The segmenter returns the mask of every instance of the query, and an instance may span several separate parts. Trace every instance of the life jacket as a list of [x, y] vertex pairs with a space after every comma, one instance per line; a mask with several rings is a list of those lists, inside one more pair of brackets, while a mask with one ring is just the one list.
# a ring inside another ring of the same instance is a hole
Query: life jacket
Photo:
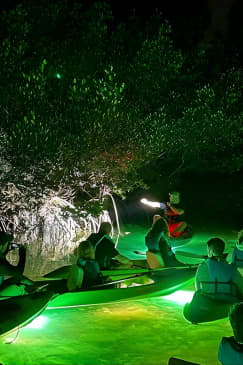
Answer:
[[233, 337], [223, 337], [220, 344], [218, 354], [218, 358], [222, 365], [242, 365], [243, 363], [243, 345], [238, 344], [234, 339]]
[[92, 286], [97, 285], [102, 283], [102, 278], [100, 268], [98, 262], [95, 260], [91, 260], [78, 259], [77, 264], [77, 265], [83, 269], [84, 273], [82, 288], [88, 288]]
[[243, 267], [243, 250], [241, 250], [236, 246], [238, 245], [236, 245], [233, 251], [232, 258], [232, 263], [237, 267]]
[[219, 262], [213, 259], [206, 259], [206, 263], [208, 268], [209, 277], [209, 281], [200, 281], [200, 290], [204, 293], [209, 294], [215, 296], [215, 299], [223, 300], [227, 300], [231, 301], [231, 299], [238, 297], [238, 290], [234, 282], [234, 280], [236, 273], [236, 268], [234, 265], [223, 262]]
[[169, 221], [168, 225], [170, 234], [171, 237], [176, 238], [180, 237], [182, 235], [183, 231], [183, 230], [178, 229], [185, 223], [183, 222], [171, 223]]

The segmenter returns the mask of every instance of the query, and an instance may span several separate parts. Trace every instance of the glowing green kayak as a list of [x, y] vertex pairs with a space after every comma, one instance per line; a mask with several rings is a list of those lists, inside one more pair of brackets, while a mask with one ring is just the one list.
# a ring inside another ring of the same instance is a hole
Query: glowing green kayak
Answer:
[[106, 303], [125, 300], [160, 296], [169, 294], [193, 282], [197, 267], [183, 267], [181, 268], [167, 268], [160, 271], [154, 272], [148, 274], [140, 275], [138, 278], [123, 280], [124, 285], [129, 285], [128, 287], [110, 288], [105, 284], [96, 289], [88, 290], [83, 290], [76, 292], [68, 292], [58, 295], [48, 303], [47, 309], [70, 307]]
[[0, 310], [2, 314], [0, 320], [0, 336], [8, 334], [18, 328], [26, 325], [39, 315], [43, 311], [44, 311], [49, 301], [53, 295], [53, 292], [49, 291], [37, 293], [34, 294], [15, 297], [10, 298], [0, 301]]
[[[26, 325], [30, 322], [46, 309], [54, 309], [99, 304], [125, 300], [167, 295], [190, 283], [194, 280], [195, 274], [197, 267], [183, 267], [181, 268], [172, 268], [158, 269], [145, 274], [139, 273], [121, 280], [117, 280], [96, 287], [91, 290], [82, 290], [78, 292], [68, 292], [61, 294], [53, 294], [52, 288], [52, 284], [48, 285], [44, 283], [46, 286], [43, 291], [15, 296], [18, 292], [18, 290], [22, 290], [21, 286], [13, 286], [12, 289], [13, 290], [12, 297], [0, 296], [0, 311], [5, 314], [0, 319], [0, 336], [4, 335]], [[118, 281], [124, 283], [125, 287], [116, 288], [114, 285]], [[63, 280], [59, 280], [54, 283], [63, 283]], [[52, 279], [49, 283], [53, 283]]]

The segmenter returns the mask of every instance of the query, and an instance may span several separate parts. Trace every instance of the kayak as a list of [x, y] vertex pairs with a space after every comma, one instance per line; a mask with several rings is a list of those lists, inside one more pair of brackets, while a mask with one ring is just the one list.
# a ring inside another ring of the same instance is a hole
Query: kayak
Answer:
[[[122, 279], [96, 286], [89, 290], [81, 290], [77, 292], [66, 292], [62, 294], [54, 293], [52, 289], [52, 282], [63, 284], [63, 279], [59, 280], [49, 280], [50, 286], [45, 282], [43, 282], [45, 286], [44, 290], [30, 294], [8, 297], [4, 296], [0, 297], [0, 311], [5, 315], [0, 318], [0, 336], [5, 335], [17, 329], [26, 325], [39, 315], [46, 309], [55, 309], [75, 307], [113, 302], [114, 301], [122, 301], [132, 299], [137, 299], [165, 295], [169, 294], [186, 285], [193, 282], [196, 270], [195, 267], [175, 268], [160, 269], [144, 274], [139, 273]], [[120, 288], [114, 288], [114, 284], [118, 281], [132, 286]], [[21, 290], [19, 286], [14, 286], [16, 295], [18, 289]], [[152, 282], [148, 284], [143, 284], [148, 281]]]
[[229, 311], [233, 304], [237, 303], [242, 301], [242, 298], [230, 297], [228, 301], [217, 300], [209, 296], [198, 293], [194, 293], [193, 299], [190, 303], [186, 303], [183, 309], [183, 315], [186, 320], [194, 324], [209, 322], [221, 319], [228, 317]]
[[38, 293], [10, 298], [0, 301], [0, 312], [5, 314], [1, 316], [0, 323], [0, 336], [8, 334], [12, 332], [21, 327], [25, 326], [35, 318], [40, 315], [41, 312], [44, 311], [49, 301], [53, 295], [53, 292], [49, 291], [44, 291]]
[[[58, 295], [48, 303], [47, 309], [74, 307], [106, 303], [117, 301], [122, 301], [132, 299], [139, 299], [167, 295], [193, 282], [197, 267], [183, 267], [181, 268], [165, 268], [160, 271], [151, 272], [146, 274], [140, 275], [136, 278], [132, 279], [129, 278], [120, 280], [126, 285], [127, 283], [130, 286], [124, 287], [114, 288], [114, 280], [111, 284], [112, 288], [107, 283], [91, 289], [89, 290], [82, 290], [75, 292], [68, 292]], [[150, 283], [146, 284], [149, 280]]]
[[173, 357], [172, 356], [169, 360], [168, 365], [200, 365], [200, 364], [188, 361]]

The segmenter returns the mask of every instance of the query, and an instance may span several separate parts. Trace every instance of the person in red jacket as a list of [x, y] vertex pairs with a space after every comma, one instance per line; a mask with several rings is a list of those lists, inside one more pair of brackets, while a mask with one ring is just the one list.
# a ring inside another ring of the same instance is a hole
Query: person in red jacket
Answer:
[[141, 199], [141, 202], [146, 205], [150, 206], [154, 208], [159, 208], [163, 210], [168, 223], [170, 237], [175, 238], [181, 237], [183, 238], [187, 238], [191, 236], [191, 229], [189, 225], [180, 218], [184, 213], [183, 209], [176, 207], [180, 202], [180, 193], [175, 191], [170, 193], [169, 194], [169, 202], [163, 203], [165, 202], [158, 202], [150, 201], [146, 199]]

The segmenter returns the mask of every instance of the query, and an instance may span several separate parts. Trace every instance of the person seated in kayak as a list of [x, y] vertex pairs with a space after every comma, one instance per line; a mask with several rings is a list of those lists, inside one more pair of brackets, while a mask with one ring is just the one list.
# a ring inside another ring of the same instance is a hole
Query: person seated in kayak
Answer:
[[225, 242], [220, 238], [211, 238], [207, 243], [208, 258], [204, 262], [200, 264], [197, 270], [195, 280], [195, 287], [197, 292], [204, 294], [214, 297], [220, 300], [230, 300], [236, 298], [241, 297], [243, 293], [243, 282], [241, 276], [234, 265], [227, 263], [226, 258], [227, 255], [224, 254]]
[[95, 258], [99, 264], [101, 270], [109, 269], [117, 263], [130, 266], [133, 264], [127, 257], [121, 255], [115, 247], [114, 243], [110, 237], [111, 229], [111, 224], [107, 222], [103, 222], [100, 226], [98, 233], [93, 233], [86, 239], [91, 242], [95, 250]]
[[181, 221], [181, 217], [184, 213], [184, 210], [175, 206], [175, 205], [179, 204], [180, 200], [180, 193], [178, 192], [172, 192], [170, 193], [169, 194], [169, 202], [163, 203], [165, 202], [160, 202], [150, 201], [146, 199], [141, 199], [142, 203], [152, 207], [154, 208], [158, 208], [162, 209], [168, 222], [170, 237], [175, 238], [181, 237], [186, 238], [191, 237], [191, 229], [189, 225], [185, 222]]
[[[2, 231], [0, 231], [0, 285], [3, 286], [3, 285], [4, 277], [9, 277], [4, 283], [6, 285], [14, 284], [21, 281], [22, 282], [28, 284], [28, 279], [23, 277], [24, 267], [25, 269], [26, 255], [26, 249], [23, 245], [19, 245], [13, 242], [13, 237], [12, 235]], [[11, 265], [8, 261], [6, 257], [9, 252], [14, 249], [18, 249], [19, 256], [19, 260], [17, 266]]]
[[159, 254], [162, 260], [159, 266], [167, 266], [165, 267], [174, 266], [185, 266], [176, 259], [174, 254], [168, 243], [169, 231], [168, 225], [165, 219], [159, 215], [153, 215], [153, 223], [151, 228], [147, 234], [145, 238], [145, 244], [147, 247], [149, 252], [153, 253], [158, 255]]
[[69, 291], [77, 291], [81, 289], [86, 289], [92, 286], [102, 284], [103, 282], [102, 274], [100, 270], [99, 263], [95, 259], [95, 250], [91, 242], [86, 240], [81, 242], [76, 250], [77, 254], [77, 260], [76, 264], [72, 265], [70, 269], [69, 273], [67, 277], [67, 287]]
[[241, 230], [238, 234], [238, 238], [232, 254], [232, 263], [238, 267], [239, 267], [243, 268], [243, 230]]
[[153, 222], [151, 227], [149, 231], [145, 237], [145, 244], [150, 252], [156, 253], [160, 252], [160, 248], [159, 243], [162, 236], [167, 237], [168, 237], [169, 233], [169, 230], [168, 225], [165, 219], [159, 215], [157, 215], [157, 214], [153, 216]]
[[230, 322], [233, 332], [233, 337], [223, 337], [219, 345], [218, 358], [222, 365], [243, 365], [243, 302], [237, 303], [232, 306], [229, 313], [229, 318]]

